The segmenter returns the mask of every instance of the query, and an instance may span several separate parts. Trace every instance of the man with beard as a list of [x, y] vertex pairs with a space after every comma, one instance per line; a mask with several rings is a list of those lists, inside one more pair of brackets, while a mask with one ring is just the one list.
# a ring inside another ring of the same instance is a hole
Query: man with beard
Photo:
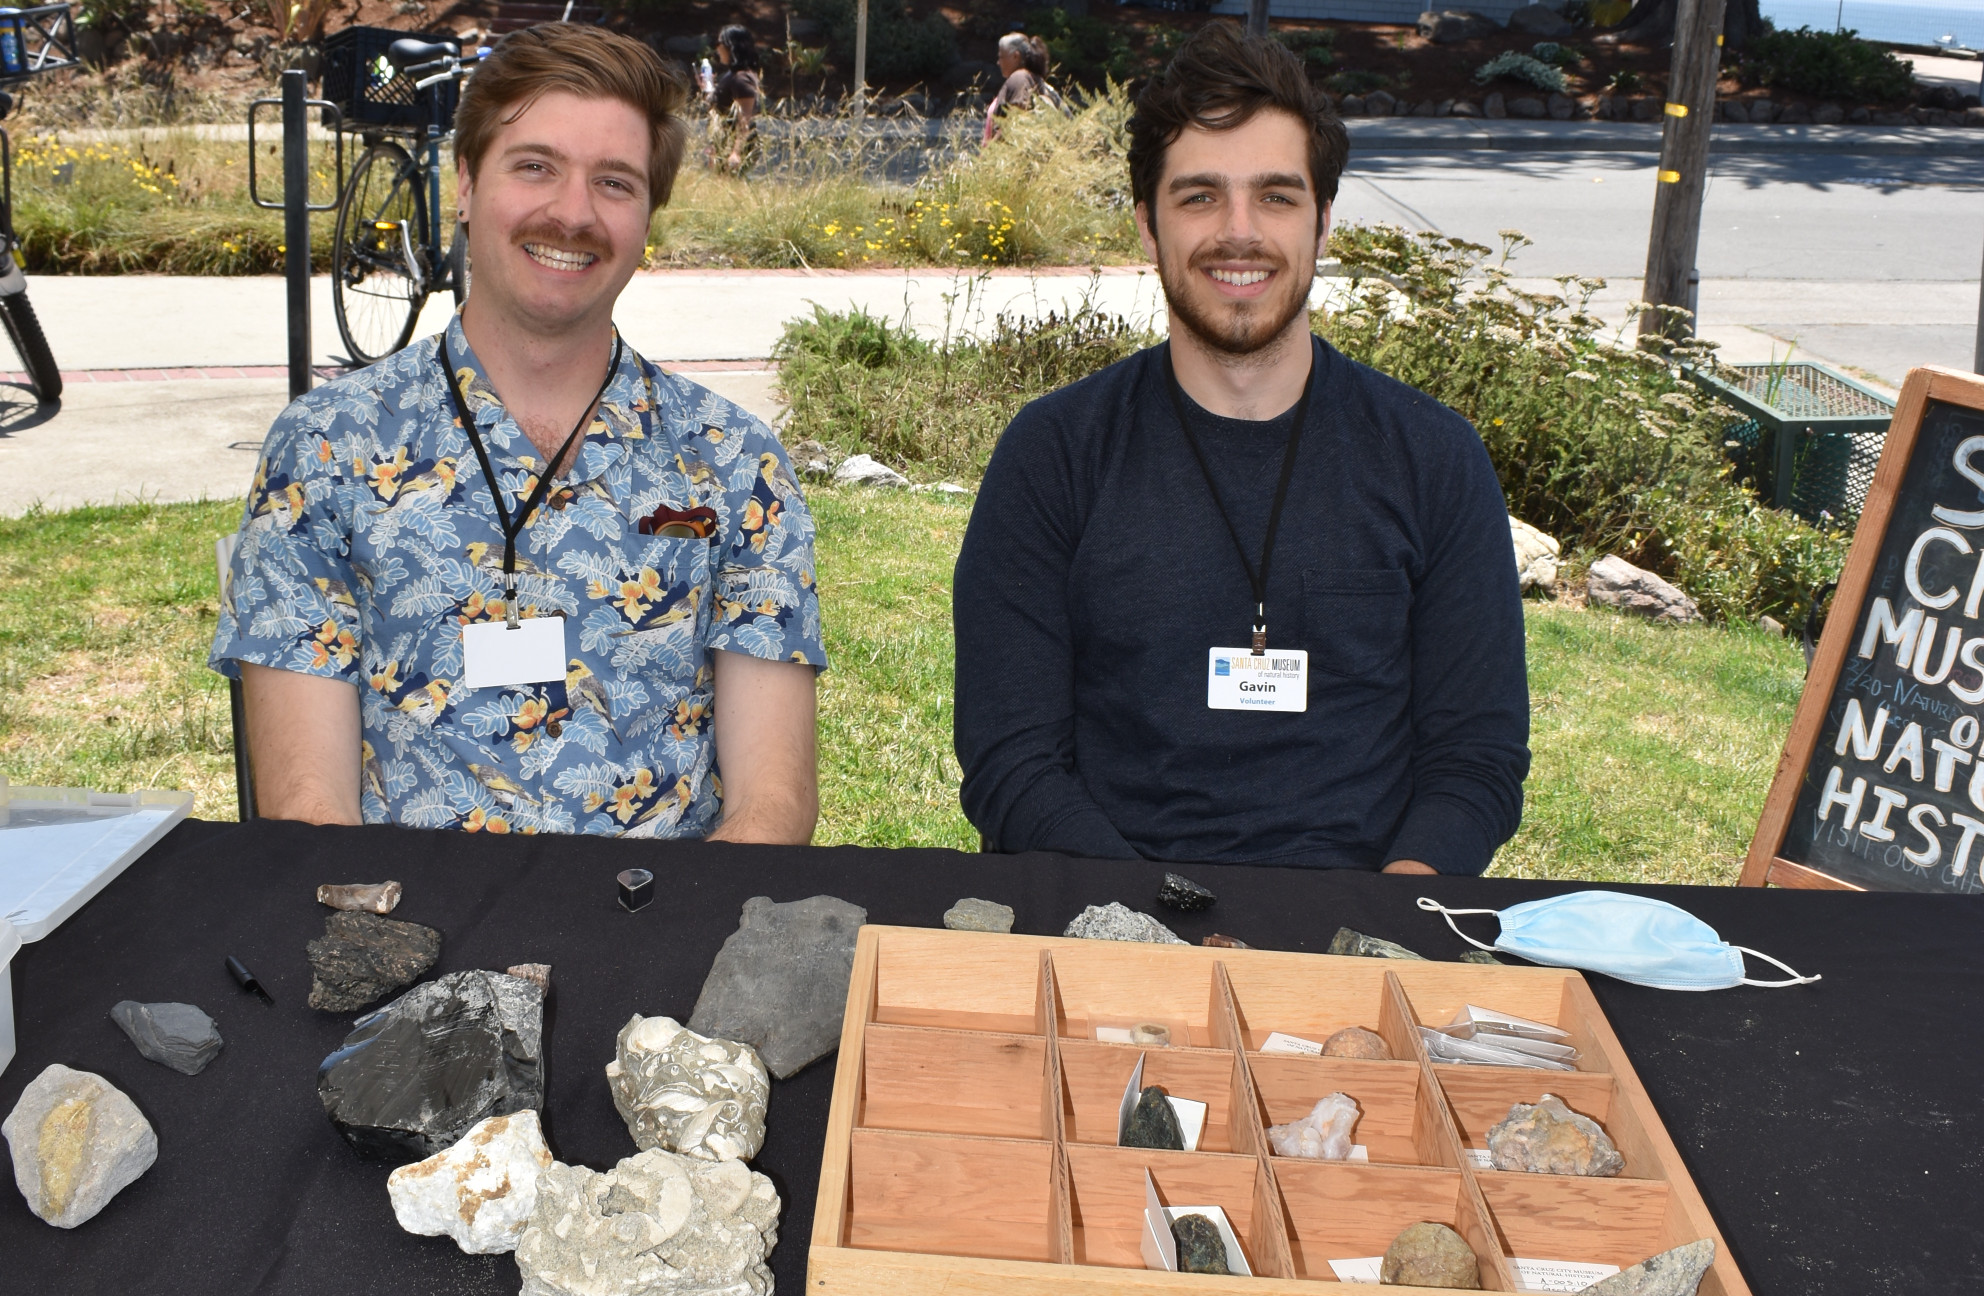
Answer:
[[1165, 290], [1171, 340], [1028, 405], [1010, 425], [991, 460], [955, 572], [956, 748], [963, 770], [962, 804], [990, 850], [1054, 850], [1082, 856], [1478, 874], [1517, 826], [1528, 751], [1522, 616], [1505, 504], [1483, 444], [1466, 421], [1428, 397], [1350, 360], [1310, 333], [1306, 306], [1348, 146], [1343, 126], [1287, 49], [1216, 22], [1203, 27], [1141, 94], [1131, 124], [1130, 167], [1137, 225]]
[[280, 416], [266, 441], [234, 559], [210, 662], [242, 679], [259, 810], [267, 817], [500, 832], [567, 832], [801, 843], [816, 820], [815, 672], [824, 665], [812, 555], [813, 524], [778, 441], [756, 417], [639, 357], [613, 328], [613, 306], [643, 257], [651, 214], [667, 200], [683, 153], [685, 89], [642, 42], [594, 27], [551, 23], [507, 35], [467, 83], [456, 120], [458, 203], [473, 257], [473, 292], [444, 332], [303, 396]]

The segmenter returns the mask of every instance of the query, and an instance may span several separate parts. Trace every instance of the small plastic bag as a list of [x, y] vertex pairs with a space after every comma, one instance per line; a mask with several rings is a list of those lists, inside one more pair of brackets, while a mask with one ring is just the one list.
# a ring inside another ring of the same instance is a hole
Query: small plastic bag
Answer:
[[1503, 1047], [1504, 1041], [1491, 1043], [1488, 1036], [1478, 1036], [1474, 1039], [1458, 1039], [1432, 1028], [1422, 1026], [1417, 1029], [1432, 1060], [1443, 1063], [1488, 1065], [1532, 1068], [1573, 1072], [1577, 1068], [1567, 1061], [1532, 1054], [1515, 1047]]
[[1334, 1092], [1318, 1102], [1307, 1117], [1287, 1124], [1272, 1126], [1267, 1131], [1275, 1153], [1282, 1156], [1339, 1161], [1348, 1159], [1352, 1146], [1352, 1132], [1361, 1113], [1354, 1099], [1340, 1092]]

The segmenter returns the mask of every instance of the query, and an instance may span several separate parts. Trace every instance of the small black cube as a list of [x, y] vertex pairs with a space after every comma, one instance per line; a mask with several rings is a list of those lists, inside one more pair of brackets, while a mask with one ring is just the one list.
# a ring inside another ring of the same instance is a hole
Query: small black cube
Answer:
[[643, 908], [653, 900], [654, 876], [650, 871], [643, 869], [629, 869], [618, 874], [619, 904], [631, 913]]

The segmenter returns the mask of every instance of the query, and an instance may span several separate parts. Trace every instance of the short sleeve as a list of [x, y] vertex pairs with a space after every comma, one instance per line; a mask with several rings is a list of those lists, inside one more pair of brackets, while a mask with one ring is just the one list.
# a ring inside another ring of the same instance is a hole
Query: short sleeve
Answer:
[[735, 424], [726, 432], [742, 442], [727, 471], [725, 527], [713, 557], [715, 606], [705, 646], [771, 660], [808, 663], [823, 670], [826, 666], [814, 558], [815, 524], [781, 443], [760, 420], [737, 410]]
[[343, 476], [316, 412], [307, 398], [285, 409], [267, 438], [236, 541], [209, 660], [211, 669], [238, 678], [240, 662], [357, 683], [361, 673], [362, 641], [358, 591], [350, 556], [350, 528], [338, 511]]

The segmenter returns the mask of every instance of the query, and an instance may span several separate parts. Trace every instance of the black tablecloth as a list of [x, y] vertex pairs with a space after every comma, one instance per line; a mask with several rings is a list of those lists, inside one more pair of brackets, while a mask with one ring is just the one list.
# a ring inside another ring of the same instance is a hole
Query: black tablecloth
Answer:
[[[1320, 952], [1340, 924], [1399, 941], [1434, 957], [1457, 957], [1464, 945], [1412, 900], [1428, 893], [1452, 905], [1502, 907], [1571, 885], [1228, 867], [1190, 869], [1221, 898], [1197, 916], [1155, 910], [1160, 867], [1134, 863], [853, 848], [776, 848], [187, 822], [13, 967], [20, 1054], [0, 1079], [0, 1113], [49, 1062], [99, 1073], [130, 1095], [158, 1131], [159, 1162], [92, 1221], [65, 1233], [35, 1219], [16, 1192], [0, 1190], [0, 1291], [50, 1293], [514, 1293], [520, 1282], [511, 1256], [464, 1257], [448, 1239], [409, 1236], [394, 1224], [381, 1165], [359, 1162], [325, 1119], [314, 1090], [317, 1064], [347, 1034], [350, 1018], [309, 1010], [304, 945], [323, 930], [317, 883], [401, 879], [406, 895], [396, 914], [445, 933], [439, 972], [545, 961], [553, 966], [546, 1134], [560, 1159], [604, 1169], [634, 1151], [601, 1074], [629, 1014], [688, 1016], [712, 959], [751, 895], [786, 901], [826, 892], [865, 906], [876, 923], [933, 926], [961, 895], [1011, 903], [1022, 933], [1056, 934], [1083, 905], [1116, 899], [1160, 914], [1187, 940], [1218, 930], [1265, 948]], [[1976, 1081], [1984, 1072], [1984, 909], [1944, 896], [1644, 888], [1698, 913], [1731, 941], [1764, 950], [1825, 981], [1809, 988], [1669, 994], [1594, 976], [1595, 989], [1757, 1293], [1792, 1296], [1959, 1290], [1984, 1276], [1984, 1229], [1977, 1206], [1984, 1128]], [[761, 1168], [785, 1201], [774, 1265], [781, 1292], [801, 1292], [834, 1062], [830, 1057], [774, 1088]], [[123, 998], [196, 1002], [219, 1021], [227, 1047], [203, 1075], [188, 1078], [141, 1059], [106, 1015]], [[656, 871], [658, 901], [635, 916], [616, 907], [613, 874], [633, 865]], [[273, 1009], [238, 991], [222, 967], [228, 953], [242, 958], [272, 990]]]

